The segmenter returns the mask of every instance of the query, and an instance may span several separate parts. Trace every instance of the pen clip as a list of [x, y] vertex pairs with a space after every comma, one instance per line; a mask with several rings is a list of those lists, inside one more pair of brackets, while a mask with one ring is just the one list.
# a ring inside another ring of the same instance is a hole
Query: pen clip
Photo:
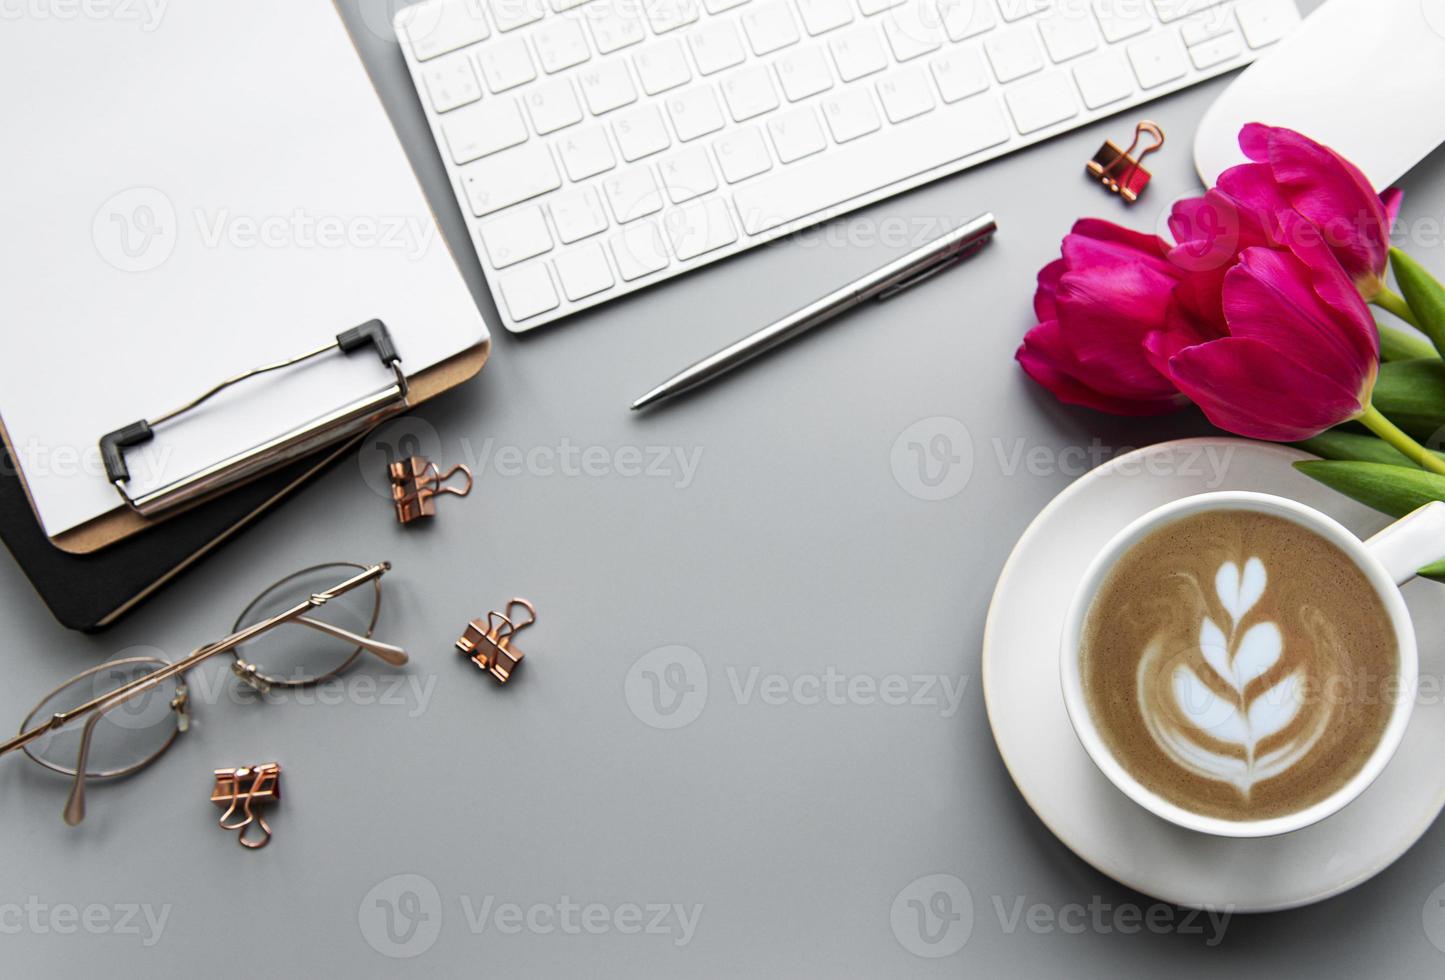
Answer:
[[895, 284], [880, 292], [876, 299], [881, 302], [891, 298], [915, 285], [921, 283], [971, 257], [983, 248], [992, 238], [991, 233], [961, 247], [956, 251], [941, 256], [937, 262], [920, 270], [910, 277]]

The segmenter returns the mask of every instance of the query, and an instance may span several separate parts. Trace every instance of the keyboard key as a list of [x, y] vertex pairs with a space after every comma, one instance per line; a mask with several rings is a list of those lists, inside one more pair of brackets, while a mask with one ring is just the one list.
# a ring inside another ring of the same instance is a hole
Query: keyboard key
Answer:
[[687, 39], [701, 75], [709, 75], [742, 63], [747, 56], [736, 27], [731, 20], [721, 20], [712, 23], [692, 33]]
[[731, 115], [734, 121], [741, 122], [773, 110], [779, 106], [778, 95], [771, 79], [771, 73], [765, 65], [754, 65], [730, 74], [723, 82], [721, 87]]
[[554, 73], [587, 61], [590, 57], [590, 51], [580, 22], [574, 19], [554, 18], [535, 30], [531, 35], [544, 72]]
[[479, 217], [561, 187], [561, 180], [551, 154], [544, 145], [534, 142], [509, 149], [468, 165], [462, 172], [463, 187], [474, 215]]
[[921, 122], [901, 125], [890, 130], [886, 139], [869, 140], [830, 149], [826, 155], [747, 182], [734, 192], [734, 202], [747, 234], [757, 234], [842, 205], [850, 200], [1006, 142], [1013, 133], [996, 98], [988, 97], [968, 100], [940, 109]]
[[636, 101], [637, 93], [625, 62], [618, 59], [603, 59], [599, 63], [582, 70], [577, 75], [588, 110], [595, 115], [600, 115]]
[[906, 0], [859, 0], [859, 5], [863, 14], [869, 16], [875, 15], [900, 4], [906, 2]]
[[1154, 26], [1154, 21], [1151, 13], [1145, 4], [1139, 0], [1124, 3], [1119, 0], [1092, 0], [1095, 13], [1099, 21], [1105, 40], [1111, 44], [1136, 36], [1149, 30]]
[[1202, 71], [1244, 55], [1244, 42], [1238, 33], [1229, 33], [1189, 48], [1190, 58], [1196, 68]]
[[529, 134], [515, 100], [508, 98], [464, 108], [442, 120], [441, 125], [445, 141], [454, 163], [461, 165], [526, 141]]
[[1091, 110], [1100, 108], [1126, 98], [1133, 94], [1135, 89], [1133, 76], [1119, 51], [1106, 51], [1075, 64], [1073, 68], [1074, 77], [1085, 104]]
[[767, 0], [747, 9], [742, 16], [743, 27], [754, 54], [761, 56], [796, 43], [801, 37], [786, 0]]
[[645, 221], [629, 227], [608, 241], [620, 275], [626, 281], [632, 281], [649, 274], [663, 270], [670, 262], [660, 231], [653, 221]]
[[697, 87], [669, 96], [665, 101], [668, 114], [679, 139], [685, 142], [718, 130], [724, 126], [724, 119], [711, 87]]
[[932, 87], [922, 69], [917, 68], [897, 73], [878, 82], [878, 93], [889, 122], [898, 123], [930, 111], [935, 105]]
[[397, 23], [419, 61], [426, 61], [485, 39], [491, 33], [478, 0], [426, 0], [422, 3], [403, 9], [398, 16]]
[[565, 244], [570, 244], [601, 232], [608, 227], [607, 217], [595, 187], [585, 187], [557, 193], [547, 200], [559, 241]]
[[737, 240], [737, 232], [725, 200], [714, 198], [705, 202], [676, 209], [664, 216], [663, 223], [676, 255], [684, 261], [731, 244]]
[[660, 35], [680, 28], [697, 21], [700, 13], [697, 0], [643, 0], [645, 13], [653, 32]]
[[833, 84], [832, 76], [823, 49], [819, 46], [805, 46], [793, 50], [777, 59], [774, 64], [783, 88], [784, 95], [790, 101], [798, 101], [831, 88]]
[[658, 108], [654, 105], [645, 105], [613, 118], [613, 130], [624, 160], [632, 162], [667, 148], [672, 143]]
[[1051, 0], [999, 0], [999, 5], [1005, 21], [1012, 22], [1047, 10], [1051, 5]]
[[850, 23], [853, 19], [852, 7], [848, 0], [797, 0], [797, 5], [802, 18], [805, 30], [812, 36], [816, 36]]
[[596, 243], [590, 243], [577, 249], [561, 254], [553, 261], [564, 292], [568, 300], [575, 302], [614, 286], [615, 281], [601, 246]]
[[983, 43], [996, 77], [1003, 83], [1008, 83], [1041, 70], [1044, 66], [1044, 55], [1032, 25], [1025, 25], [989, 36]]
[[1008, 87], [1004, 94], [1018, 131], [1026, 135], [1072, 118], [1079, 113], [1078, 98], [1073, 84], [1067, 71], [1058, 71]]
[[718, 185], [706, 148], [695, 146], [683, 150], [659, 162], [659, 171], [670, 200], [674, 203], [682, 203], [715, 190]]
[[1094, 51], [1099, 47], [1099, 40], [1097, 32], [1091, 20], [1079, 15], [1079, 11], [1073, 10], [1054, 13], [1039, 21], [1038, 26], [1050, 59], [1056, 63], [1061, 63]]
[[884, 33], [895, 60], [902, 62], [933, 52], [941, 46], [943, 39], [943, 30], [933, 0], [908, 0], [908, 2], [889, 13], [883, 20]]
[[470, 58], [467, 54], [461, 53], [437, 60], [423, 67], [421, 72], [434, 112], [444, 113], [479, 100], [482, 96], [482, 91]]
[[880, 40], [877, 28], [872, 23], [866, 23], [831, 36], [829, 47], [841, 78], [846, 83], [884, 69], [888, 64], [888, 57]]
[[586, 8], [586, 15], [593, 38], [599, 52], [604, 55], [642, 41], [646, 38], [646, 29], [642, 22], [640, 10], [632, 6], [613, 3], [594, 3]]
[[490, 10], [500, 32], [508, 32], [541, 19], [544, 13], [541, 0], [489, 0]]
[[714, 141], [713, 145], [724, 179], [729, 183], [736, 183], [771, 169], [772, 162], [759, 126], [748, 126], [736, 130]]
[[661, 194], [648, 167], [621, 170], [603, 181], [603, 188], [617, 223], [626, 223], [659, 211], [662, 206]]
[[1232, 12], [1229, 8], [1216, 8], [1184, 21], [1180, 25], [1181, 35], [1186, 46], [1192, 46], [1235, 32], [1235, 22]]
[[535, 205], [515, 210], [480, 226], [479, 233], [493, 268], [500, 269], [551, 250], [553, 242], [540, 208]]
[[1277, 42], [1287, 35], [1299, 22], [1300, 16], [1293, 0], [1243, 0], [1234, 9], [1247, 42], [1251, 48], [1258, 49]]
[[1183, 77], [1189, 70], [1187, 54], [1179, 37], [1172, 32], [1155, 35], [1131, 44], [1126, 50], [1140, 84], [1145, 89], [1155, 88]]
[[769, 134], [780, 159], [785, 164], [822, 151], [827, 147], [827, 140], [814, 108], [809, 107], [798, 109], [773, 118], [768, 123]]
[[934, 77], [944, 101], [952, 103], [987, 90], [992, 84], [980, 47], [972, 46], [954, 49], [934, 59], [931, 64]]
[[569, 79], [561, 78], [553, 81], [533, 86], [525, 94], [523, 100], [538, 135], [546, 135], [581, 121], [583, 114], [574, 89]]
[[574, 182], [579, 181], [614, 168], [616, 161], [604, 129], [601, 124], [573, 131], [558, 142], [557, 146], [568, 177]]
[[482, 74], [489, 89], [494, 93], [502, 92], [533, 80], [537, 75], [524, 40], [518, 36], [498, 40], [481, 49], [477, 55]]
[[519, 322], [556, 308], [560, 303], [545, 262], [538, 262], [498, 277], [498, 284], [512, 319]]
[[1204, 10], [1217, 7], [1225, 2], [1225, 0], [1153, 0], [1153, 4], [1161, 21], [1165, 23], [1171, 23]]
[[997, 21], [991, 4], [986, 0], [938, 0], [941, 23], [948, 38], [955, 42], [986, 32], [996, 26]]
[[680, 42], [673, 40], [667, 40], [648, 47], [632, 57], [644, 91], [647, 95], [654, 95], [672, 89], [689, 81], [692, 75]]
[[881, 123], [869, 92], [863, 87], [843, 90], [822, 100], [823, 114], [834, 140], [840, 144], [880, 129]]

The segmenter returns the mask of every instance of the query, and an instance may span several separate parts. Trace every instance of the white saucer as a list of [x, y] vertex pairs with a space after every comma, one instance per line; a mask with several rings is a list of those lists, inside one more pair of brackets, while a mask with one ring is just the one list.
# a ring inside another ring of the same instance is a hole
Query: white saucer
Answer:
[[1421, 675], [1428, 678], [1400, 750], [1376, 783], [1346, 809], [1315, 826], [1281, 837], [1254, 840], [1213, 838], [1173, 826], [1133, 803], [1095, 768], [1069, 724], [1059, 682], [1058, 645], [1064, 614], [1088, 562], [1117, 531], [1151, 509], [1184, 496], [1225, 489], [1264, 491], [1295, 499], [1328, 513], [1366, 537], [1389, 520], [1294, 471], [1291, 462], [1309, 457], [1294, 450], [1241, 440], [1208, 438], [1166, 443], [1121, 456], [1078, 480], [1051, 502], [1024, 533], [1000, 576], [985, 629], [982, 674], [989, 720], [1004, 762], [1029, 805], [1060, 840], [1098, 870], [1143, 893], [1184, 906], [1258, 912], [1297, 907], [1342, 893], [1387, 868], [1424, 834], [1445, 805], [1445, 695], [1438, 680], [1445, 673], [1445, 605], [1438, 584], [1413, 581], [1404, 591], [1419, 635]]

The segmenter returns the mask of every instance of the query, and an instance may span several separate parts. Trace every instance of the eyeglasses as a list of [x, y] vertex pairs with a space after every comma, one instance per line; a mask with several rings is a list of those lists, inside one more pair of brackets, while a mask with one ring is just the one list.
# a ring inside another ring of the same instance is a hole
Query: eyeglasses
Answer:
[[190, 725], [190, 696], [184, 680], [186, 673], [212, 657], [228, 653], [234, 658], [230, 670], [247, 685], [263, 693], [274, 687], [305, 687], [331, 678], [350, 667], [365, 650], [391, 665], [404, 665], [409, 657], [403, 649], [371, 638], [380, 610], [381, 578], [392, 566], [386, 562], [368, 566], [350, 563], [323, 564], [299, 571], [272, 584], [245, 607], [227, 637], [196, 649], [175, 664], [147, 656], [115, 660], [82, 672], [48, 693], [24, 719], [19, 735], [0, 745], [0, 756], [18, 749], [39, 765], [74, 779], [62, 816], [72, 827], [84, 820], [86, 779], [110, 779], [131, 775], [157, 760]]

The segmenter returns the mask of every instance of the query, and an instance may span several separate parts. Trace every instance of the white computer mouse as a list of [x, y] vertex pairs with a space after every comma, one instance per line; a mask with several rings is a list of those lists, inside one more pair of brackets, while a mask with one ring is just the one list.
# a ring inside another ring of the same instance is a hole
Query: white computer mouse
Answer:
[[1222, 171], [1245, 160], [1237, 142], [1240, 129], [1250, 121], [1291, 128], [1329, 146], [1357, 164], [1377, 188], [1393, 184], [1445, 140], [1445, 0], [1327, 0], [1299, 28], [1248, 69], [1225, 92], [1207, 112], [1196, 135], [1195, 160], [1204, 185], [1211, 186]]

